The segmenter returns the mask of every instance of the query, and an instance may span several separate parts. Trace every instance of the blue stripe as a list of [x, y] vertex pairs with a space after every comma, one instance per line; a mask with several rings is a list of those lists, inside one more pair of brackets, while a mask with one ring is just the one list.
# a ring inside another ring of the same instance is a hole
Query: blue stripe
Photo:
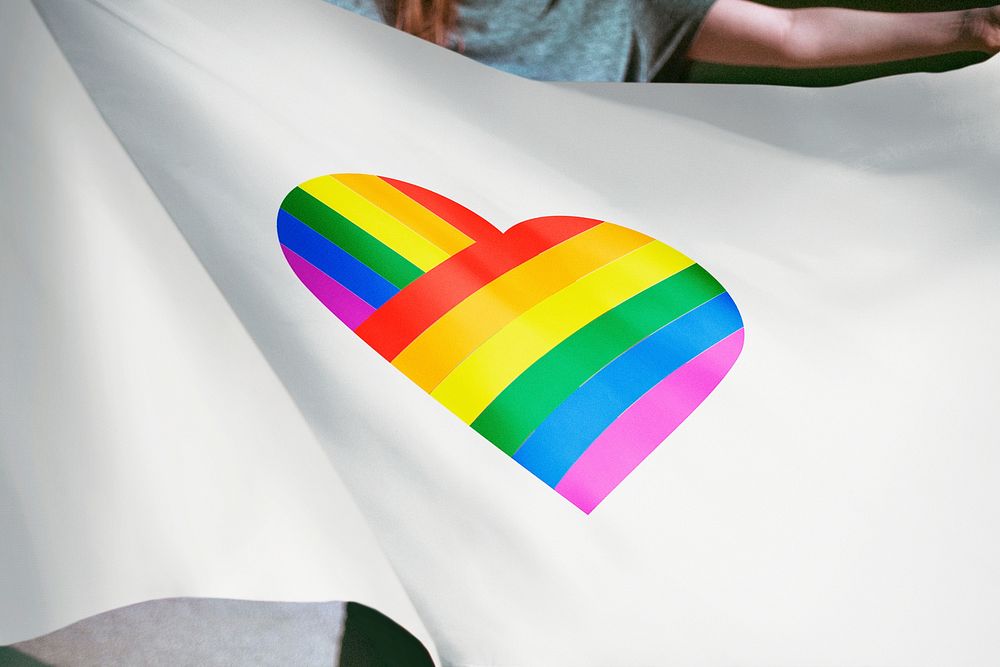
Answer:
[[379, 307], [400, 290], [345, 251], [283, 209], [279, 209], [277, 226], [279, 241], [375, 308]]
[[547, 417], [515, 453], [513, 458], [550, 486], [555, 487], [566, 472], [600, 434], [625, 410], [660, 381], [688, 361], [743, 326], [738, 310], [728, 293], [722, 293], [655, 332], [611, 362], [586, 382]]

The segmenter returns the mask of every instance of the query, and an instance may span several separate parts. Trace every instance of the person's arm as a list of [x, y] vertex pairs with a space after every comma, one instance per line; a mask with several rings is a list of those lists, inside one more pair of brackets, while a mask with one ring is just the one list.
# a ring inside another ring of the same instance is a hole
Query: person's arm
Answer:
[[831, 8], [779, 9], [744, 0], [717, 0], [708, 12], [688, 53], [689, 60], [734, 65], [797, 68], [861, 65], [962, 51], [982, 51], [993, 54], [1000, 50], [1000, 6], [960, 11], [916, 13], [890, 13]]

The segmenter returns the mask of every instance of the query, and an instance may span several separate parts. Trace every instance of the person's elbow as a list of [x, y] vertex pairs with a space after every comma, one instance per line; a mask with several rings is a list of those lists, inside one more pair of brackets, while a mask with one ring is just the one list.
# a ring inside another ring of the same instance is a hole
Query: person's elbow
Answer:
[[803, 26], [795, 10], [771, 7], [742, 0], [718, 0], [708, 14], [690, 52], [690, 59], [731, 65], [777, 67], [809, 67], [822, 60], [821, 48], [808, 26]]
[[775, 29], [771, 46], [773, 54], [773, 66], [787, 68], [805, 68], [822, 67], [831, 65], [829, 53], [825, 46], [822, 31], [817, 31], [812, 23], [801, 20], [801, 13], [793, 9], [782, 10], [779, 27]]

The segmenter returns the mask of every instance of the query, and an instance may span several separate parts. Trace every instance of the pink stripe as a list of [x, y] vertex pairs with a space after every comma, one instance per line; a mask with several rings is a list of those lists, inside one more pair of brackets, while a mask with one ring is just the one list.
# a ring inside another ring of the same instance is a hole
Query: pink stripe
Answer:
[[744, 330], [740, 329], [702, 353], [663, 379], [621, 414], [588, 448], [572, 466], [556, 486], [555, 490], [588, 514], [647, 456], [673, 432], [703, 401], [716, 387], [735, 362], [743, 346]]
[[287, 247], [282, 245], [282, 250], [289, 264], [302, 283], [335, 315], [346, 325], [353, 330], [368, 318], [375, 310], [372, 306]]

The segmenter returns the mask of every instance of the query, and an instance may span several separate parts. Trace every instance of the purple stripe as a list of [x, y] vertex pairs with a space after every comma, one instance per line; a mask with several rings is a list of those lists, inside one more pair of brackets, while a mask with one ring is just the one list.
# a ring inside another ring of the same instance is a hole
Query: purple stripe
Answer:
[[727, 374], [739, 355], [744, 341], [744, 332], [741, 328], [672, 373], [645, 394], [604, 431], [576, 461], [554, 489], [588, 514], [647, 456], [671, 434], [704, 400]]
[[282, 245], [282, 250], [289, 264], [302, 283], [335, 315], [346, 325], [353, 330], [368, 318], [376, 309], [287, 247]]

